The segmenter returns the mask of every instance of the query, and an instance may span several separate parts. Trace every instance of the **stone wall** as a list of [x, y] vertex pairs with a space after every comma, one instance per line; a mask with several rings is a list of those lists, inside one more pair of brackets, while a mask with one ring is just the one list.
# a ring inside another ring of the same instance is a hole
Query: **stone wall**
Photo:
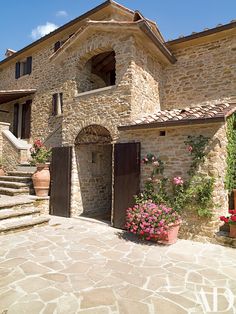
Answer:
[[20, 162], [21, 158], [21, 151], [14, 146], [3, 134], [3, 166], [5, 171], [15, 171]]
[[187, 106], [191, 106], [213, 102], [219, 102], [231, 97], [236, 96], [236, 92], [235, 88], [236, 84], [236, 35], [231, 34], [230, 36], [222, 38], [218, 40], [210, 40], [204, 43], [187, 47], [182, 44], [177, 48], [170, 46], [177, 59], [177, 63], [165, 67], [163, 76], [164, 84], [164, 97], [162, 105], [162, 109], [182, 108]]
[[131, 113], [132, 119], [135, 119], [146, 114], [155, 112], [160, 110], [163, 90], [162, 81], [163, 71], [163, 67], [156, 57], [142, 44], [137, 41], [134, 47], [134, 52], [132, 66], [132, 111]]
[[[224, 184], [226, 168], [226, 130], [224, 125], [215, 124], [210, 125], [194, 126], [189, 127], [169, 128], [166, 129], [166, 136], [160, 136], [160, 129], [148, 129], [128, 131], [122, 131], [120, 140], [125, 142], [134, 140], [141, 143], [141, 154], [142, 158], [148, 153], [152, 153], [159, 156], [164, 161], [165, 167], [164, 175], [169, 178], [176, 176], [180, 176], [187, 180], [188, 176], [187, 173], [191, 163], [191, 157], [184, 143], [188, 135], [202, 135], [210, 138], [211, 140], [207, 151], [208, 153], [204, 164], [199, 171], [207, 176], [215, 178], [213, 198], [215, 206], [213, 210], [214, 214], [212, 219], [204, 218], [199, 218], [196, 211], [190, 211], [187, 207], [182, 214], [184, 222], [182, 224], [180, 236], [187, 239], [191, 238], [202, 239], [202, 237], [212, 237], [215, 231], [219, 230], [219, 216], [227, 213], [228, 209], [228, 198], [227, 193], [224, 188]], [[152, 165], [141, 165], [141, 188], [143, 189], [145, 181], [149, 178], [152, 170]]]
[[3, 147], [4, 149], [3, 145], [4, 141], [3, 131], [5, 130], [9, 130], [9, 125], [10, 127], [9, 123], [4, 122], [0, 122], [0, 161], [2, 165], [3, 161], [3, 154], [4, 156]]

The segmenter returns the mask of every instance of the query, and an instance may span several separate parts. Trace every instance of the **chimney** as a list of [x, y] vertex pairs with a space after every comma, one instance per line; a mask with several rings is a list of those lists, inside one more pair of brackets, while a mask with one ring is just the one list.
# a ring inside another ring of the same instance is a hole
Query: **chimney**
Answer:
[[11, 49], [7, 49], [5, 55], [7, 58], [11, 56], [15, 53], [16, 53], [16, 51]]

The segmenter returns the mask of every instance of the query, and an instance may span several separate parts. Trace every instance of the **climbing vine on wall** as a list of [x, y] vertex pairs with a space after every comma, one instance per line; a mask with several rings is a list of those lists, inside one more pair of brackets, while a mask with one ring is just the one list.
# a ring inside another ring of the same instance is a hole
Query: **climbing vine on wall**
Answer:
[[227, 148], [227, 164], [226, 179], [225, 184], [226, 188], [230, 194], [232, 190], [236, 188], [236, 113], [227, 119], [227, 141], [228, 139]]
[[165, 204], [179, 212], [184, 208], [194, 208], [200, 217], [210, 217], [212, 213], [213, 202], [212, 198], [214, 187], [214, 177], [209, 177], [198, 172], [200, 166], [204, 161], [206, 154], [206, 148], [210, 139], [202, 135], [198, 136], [188, 136], [185, 142], [184, 142], [187, 147], [188, 152], [191, 154], [192, 160], [188, 173], [190, 178], [185, 182], [181, 177], [176, 177], [171, 179], [167, 178], [163, 175], [164, 171], [164, 163], [156, 156], [150, 153], [141, 161], [145, 164], [150, 164], [154, 167], [150, 177], [146, 183], [144, 191], [139, 195], [135, 199], [138, 204], [151, 200], [155, 203], [160, 204]]

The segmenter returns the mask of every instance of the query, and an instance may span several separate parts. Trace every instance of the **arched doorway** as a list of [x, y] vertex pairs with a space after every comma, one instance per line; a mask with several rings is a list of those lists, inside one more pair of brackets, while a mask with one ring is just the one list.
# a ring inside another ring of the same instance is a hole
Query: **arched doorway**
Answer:
[[82, 215], [88, 217], [102, 220], [111, 221], [112, 195], [112, 144], [111, 146], [112, 139], [109, 131], [105, 127], [98, 125], [91, 125], [81, 130], [76, 139], [75, 146], [76, 159], [80, 189], [83, 211]]

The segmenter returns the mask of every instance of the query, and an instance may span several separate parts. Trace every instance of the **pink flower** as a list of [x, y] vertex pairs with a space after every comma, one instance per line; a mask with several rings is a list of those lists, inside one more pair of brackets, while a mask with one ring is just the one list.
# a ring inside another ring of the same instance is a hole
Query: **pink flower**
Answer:
[[154, 161], [153, 164], [155, 166], [159, 166], [159, 162], [158, 161]]
[[187, 149], [190, 153], [191, 152], [193, 151], [193, 147], [189, 145]]
[[173, 184], [176, 185], [183, 185], [184, 181], [183, 180], [181, 177], [175, 177], [173, 180]]
[[236, 215], [232, 215], [231, 218], [230, 218], [232, 222], [236, 222]]

